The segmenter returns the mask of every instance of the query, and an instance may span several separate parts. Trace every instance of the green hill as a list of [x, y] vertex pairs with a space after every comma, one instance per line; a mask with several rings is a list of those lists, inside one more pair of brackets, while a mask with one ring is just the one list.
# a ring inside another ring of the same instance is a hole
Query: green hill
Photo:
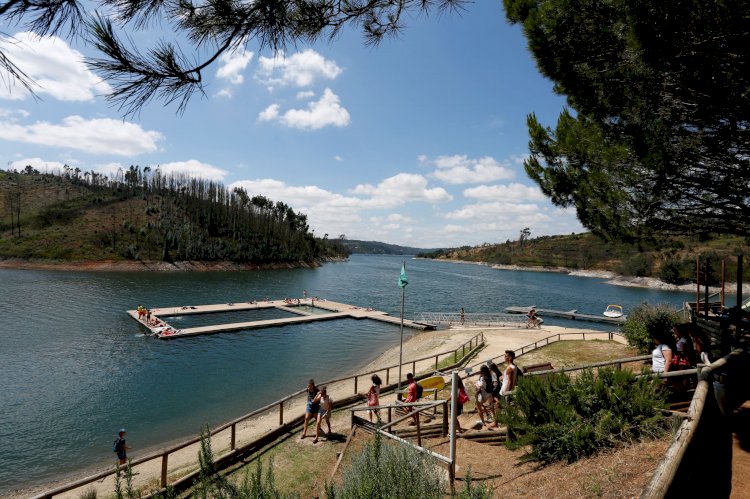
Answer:
[[420, 253], [439, 251], [439, 249], [431, 249], [408, 247], [374, 241], [366, 241], [342, 239], [340, 243], [352, 253], [361, 254], [403, 255], [416, 255]]
[[[484, 262], [495, 264], [531, 267], [561, 267], [580, 270], [602, 270], [630, 276], [656, 277], [672, 284], [682, 284], [695, 281], [696, 258], [709, 262], [709, 283], [720, 283], [721, 261], [725, 260], [725, 273], [727, 281], [734, 281], [736, 276], [736, 255], [741, 252], [746, 255], [750, 248], [748, 239], [737, 236], [670, 237], [634, 245], [616, 242], [608, 242], [590, 233], [577, 234], [531, 238], [499, 244], [487, 244], [475, 247], [465, 247], [419, 253], [420, 257]], [[750, 265], [746, 265], [743, 270], [744, 281], [750, 279]]]
[[0, 171], [0, 258], [10, 258], [79, 261], [115, 260], [229, 262], [255, 264], [313, 262], [320, 259], [347, 255], [346, 250], [336, 242], [315, 238], [309, 230], [306, 215], [295, 212], [283, 202], [274, 202], [262, 196], [251, 196], [243, 190], [230, 191], [220, 183], [187, 177], [165, 176], [158, 171], [131, 166], [120, 178], [110, 179], [99, 173], [68, 169], [61, 175], [39, 173], [29, 167], [22, 173]]

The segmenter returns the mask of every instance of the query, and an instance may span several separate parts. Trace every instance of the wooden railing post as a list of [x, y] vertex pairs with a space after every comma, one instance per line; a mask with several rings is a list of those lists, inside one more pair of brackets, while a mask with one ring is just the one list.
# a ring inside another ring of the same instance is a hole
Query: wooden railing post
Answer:
[[417, 439], [417, 445], [421, 447], [422, 445], [421, 440], [420, 413], [417, 412], [415, 415], [416, 419]]
[[392, 407], [388, 407], [388, 422], [389, 424], [392, 420]]
[[448, 407], [447, 402], [443, 402], [443, 420], [442, 437], [446, 437], [448, 433]]
[[236, 424], [232, 424], [231, 427], [230, 448], [231, 450], [235, 450], [236, 446]]
[[438, 355], [436, 355], [435, 358], [435, 369], [437, 372], [438, 368]]
[[388, 385], [390, 384], [389, 380], [390, 374], [390, 368], [387, 368], [386, 373], [386, 385]]
[[281, 426], [284, 424], [283, 419], [283, 403], [282, 401], [279, 405], [279, 425]]
[[161, 477], [161, 488], [166, 488], [167, 486], [167, 481], [168, 459], [168, 453], [165, 452], [162, 456]]
[[354, 394], [357, 394], [358, 390], [358, 376], [355, 375], [354, 378]]
[[416, 377], [416, 362], [415, 360], [412, 364], [412, 372]]
[[458, 359], [457, 349], [456, 351], [455, 349], [454, 354], [454, 364], [457, 363]]

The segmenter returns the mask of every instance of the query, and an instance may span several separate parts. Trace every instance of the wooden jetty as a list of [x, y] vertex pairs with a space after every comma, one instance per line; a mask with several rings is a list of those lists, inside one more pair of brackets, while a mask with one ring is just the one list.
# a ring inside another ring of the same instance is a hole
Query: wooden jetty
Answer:
[[[617, 325], [623, 325], [626, 319], [626, 316], [615, 318], [608, 317], [601, 315], [583, 314], [578, 312], [577, 310], [563, 311], [548, 309], [536, 308], [537, 315], [541, 317], [555, 317], [573, 320], [578, 320]], [[527, 314], [532, 307], [506, 307], [505, 312], [513, 314]]]
[[[151, 332], [155, 336], [162, 339], [169, 339], [239, 330], [254, 329], [344, 318], [369, 319], [400, 325], [402, 319], [388, 315], [386, 312], [315, 298], [306, 298], [298, 300], [272, 300], [175, 307], [156, 308], [150, 309], [151, 323], [147, 323], [146, 318], [139, 318], [137, 310], [127, 310], [128, 314]], [[179, 329], [171, 325], [162, 318], [180, 316], [245, 311], [272, 308], [298, 315], [293, 317], [240, 322]], [[403, 326], [421, 330], [435, 329], [434, 325], [404, 319]]]

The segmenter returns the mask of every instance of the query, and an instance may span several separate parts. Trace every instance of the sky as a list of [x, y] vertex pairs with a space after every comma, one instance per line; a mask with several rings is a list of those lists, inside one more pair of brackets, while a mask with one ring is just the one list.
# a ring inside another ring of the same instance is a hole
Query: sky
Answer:
[[[538, 72], [519, 27], [507, 24], [500, 1], [480, 0], [461, 12], [406, 16], [403, 33], [374, 47], [365, 44], [359, 30], [346, 30], [336, 38], [273, 53], [249, 44], [244, 51], [224, 55], [204, 72], [205, 95], [195, 95], [181, 115], [174, 104], [153, 101], [136, 116], [126, 116], [103, 99], [110, 87], [82, 63], [83, 55], [98, 55], [90, 47], [54, 37], [40, 38], [6, 26], [0, 33], [0, 49], [37, 83], [37, 99], [0, 73], [0, 158], [6, 159], [3, 168], [54, 170], [65, 166], [114, 175], [132, 165], [207, 178], [285, 203], [306, 215], [315, 235], [379, 241], [422, 248], [451, 247], [517, 240], [521, 230], [528, 227], [532, 237], [584, 231], [572, 210], [555, 208], [523, 171], [523, 160], [528, 154], [527, 115], [534, 111], [543, 123], [553, 127], [566, 102]], [[162, 39], [174, 40], [174, 34], [163, 27], [134, 37], [143, 48]]]

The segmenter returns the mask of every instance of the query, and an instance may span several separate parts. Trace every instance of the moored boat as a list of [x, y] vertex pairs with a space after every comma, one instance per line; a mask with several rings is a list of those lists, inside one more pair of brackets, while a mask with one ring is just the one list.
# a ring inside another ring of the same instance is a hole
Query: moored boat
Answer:
[[603, 314], [604, 316], [612, 318], [617, 318], [623, 316], [623, 310], [622, 306], [617, 305], [613, 304], [609, 304]]

